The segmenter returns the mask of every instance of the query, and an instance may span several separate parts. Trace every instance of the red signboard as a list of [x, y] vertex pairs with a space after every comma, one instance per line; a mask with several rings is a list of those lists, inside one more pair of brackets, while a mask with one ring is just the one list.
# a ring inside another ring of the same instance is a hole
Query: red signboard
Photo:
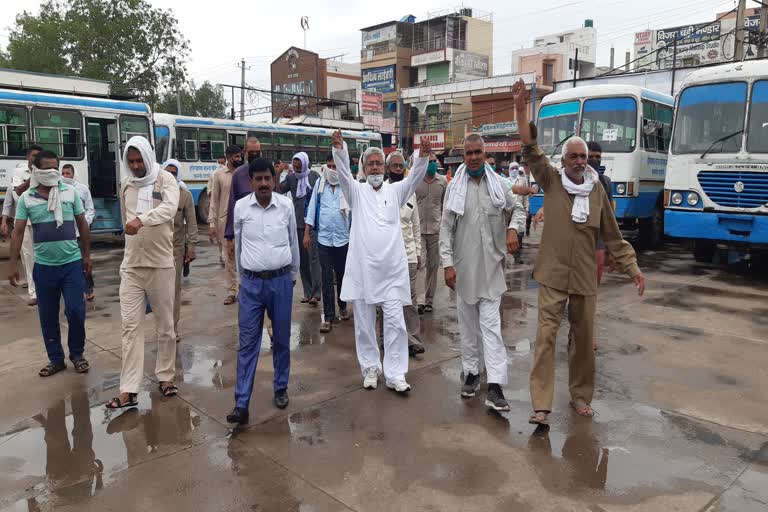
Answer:
[[362, 108], [363, 112], [371, 114], [377, 114], [381, 115], [383, 111], [383, 97], [382, 93], [363, 91], [362, 94]]
[[513, 140], [509, 139], [507, 140], [501, 140], [485, 141], [484, 147], [486, 153], [506, 153], [517, 152], [522, 149], [522, 142], [519, 140]]
[[418, 133], [414, 134], [414, 138], [413, 143], [415, 149], [421, 145], [421, 140], [424, 136], [430, 140], [433, 151], [445, 151], [445, 131], [438, 131], [436, 132], [428, 132]]

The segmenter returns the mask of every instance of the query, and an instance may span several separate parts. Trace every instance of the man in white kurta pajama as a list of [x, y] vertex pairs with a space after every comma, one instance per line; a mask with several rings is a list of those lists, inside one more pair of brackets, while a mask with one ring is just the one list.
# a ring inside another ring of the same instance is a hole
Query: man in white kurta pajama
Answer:
[[342, 145], [341, 135], [338, 131], [334, 136], [333, 156], [338, 170], [340, 186], [352, 211], [352, 218], [348, 257], [340, 299], [353, 303], [357, 355], [364, 378], [364, 388], [375, 389], [382, 366], [375, 330], [376, 306], [382, 307], [384, 327], [384, 351], [383, 372], [387, 387], [401, 393], [409, 391], [410, 387], [405, 379], [408, 368], [408, 339], [402, 306], [411, 304], [409, 269], [400, 223], [400, 209], [413, 194], [426, 173], [430, 148], [425, 141], [420, 152], [414, 155], [414, 165], [408, 177], [397, 183], [383, 183], [384, 156], [379, 148], [371, 148], [363, 154], [361, 161], [368, 183], [361, 183], [355, 180], [351, 173], [347, 147]]

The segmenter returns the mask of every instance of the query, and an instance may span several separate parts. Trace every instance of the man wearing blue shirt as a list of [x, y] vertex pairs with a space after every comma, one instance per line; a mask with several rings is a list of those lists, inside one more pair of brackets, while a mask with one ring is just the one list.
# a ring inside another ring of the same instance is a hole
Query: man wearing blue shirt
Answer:
[[[312, 243], [310, 230], [315, 229], [317, 236], [322, 276], [323, 317], [320, 329], [321, 334], [332, 331], [332, 322], [337, 321], [335, 301], [338, 299], [341, 320], [345, 321], [350, 319], [346, 303], [340, 299], [340, 295], [346, 263], [349, 240], [350, 209], [339, 185], [339, 178], [333, 158], [329, 153], [321, 174], [321, 179], [316, 181], [307, 210], [303, 245], [308, 251]], [[334, 291], [334, 272], [336, 277], [336, 291]]]
[[268, 159], [256, 158], [250, 161], [248, 169], [253, 192], [237, 201], [233, 213], [235, 260], [241, 278], [239, 296], [239, 342], [235, 396], [235, 409], [226, 417], [229, 423], [241, 424], [247, 423], [249, 415], [248, 409], [261, 345], [265, 312], [272, 319], [273, 337], [274, 403], [280, 409], [287, 407], [289, 402], [287, 391], [290, 367], [290, 330], [293, 294], [293, 288], [300, 264], [295, 213], [293, 202], [280, 194], [274, 193], [275, 169]]

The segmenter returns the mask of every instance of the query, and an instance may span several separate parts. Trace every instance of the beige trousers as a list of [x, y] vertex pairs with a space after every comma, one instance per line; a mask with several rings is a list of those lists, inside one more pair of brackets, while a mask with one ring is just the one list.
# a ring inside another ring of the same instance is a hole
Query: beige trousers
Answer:
[[157, 356], [155, 368], [156, 378], [160, 381], [174, 381], [176, 348], [173, 324], [174, 290], [174, 267], [162, 268], [137, 267], [120, 269], [121, 281], [119, 291], [122, 321], [122, 368], [120, 386], [120, 393], [139, 393], [143, 376], [145, 344], [144, 328], [146, 297], [150, 301], [156, 326], [157, 346]]
[[181, 293], [182, 277], [184, 257], [184, 247], [179, 248], [174, 248], [175, 276], [175, 289], [173, 315], [173, 326], [175, 335], [180, 336], [178, 326], [180, 318], [181, 302]]
[[418, 281], [420, 282], [419, 304], [432, 306], [437, 284], [437, 277], [440, 266], [439, 245], [439, 234], [433, 234], [431, 235], [423, 234], [421, 240], [422, 252], [421, 256], [422, 260], [422, 266], [419, 270], [419, 277]]
[[28, 285], [28, 294], [30, 299], [36, 299], [36, 289], [33, 277], [34, 257], [34, 246], [31, 222], [27, 221], [27, 222], [21, 248], [21, 259]]
[[593, 326], [596, 307], [596, 296], [570, 295], [566, 292], [540, 285], [538, 305], [538, 328], [535, 346], [534, 362], [530, 378], [531, 399], [534, 411], [552, 411], [555, 376], [555, 343], [565, 306], [567, 301], [569, 307], [568, 316], [570, 322], [572, 341], [569, 346], [569, 387], [572, 400], [582, 400], [588, 404], [592, 402], [594, 389], [595, 357], [593, 346]]
[[222, 234], [219, 243], [219, 247], [223, 249], [223, 257], [224, 261], [227, 287], [227, 295], [237, 295], [239, 284], [235, 260], [235, 256], [230, 257], [229, 252], [226, 245], [230, 242], [223, 237], [223, 227], [220, 233]]

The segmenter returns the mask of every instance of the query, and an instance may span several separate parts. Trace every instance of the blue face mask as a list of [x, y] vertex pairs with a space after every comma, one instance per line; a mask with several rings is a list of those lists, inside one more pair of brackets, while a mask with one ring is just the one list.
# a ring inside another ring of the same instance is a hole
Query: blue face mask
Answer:
[[438, 165], [436, 161], [430, 161], [427, 168], [427, 173], [428, 175], [433, 176], [437, 173], [438, 167]]
[[471, 177], [478, 177], [483, 175], [485, 171], [485, 170], [484, 166], [477, 170], [472, 170], [467, 167], [466, 170]]

